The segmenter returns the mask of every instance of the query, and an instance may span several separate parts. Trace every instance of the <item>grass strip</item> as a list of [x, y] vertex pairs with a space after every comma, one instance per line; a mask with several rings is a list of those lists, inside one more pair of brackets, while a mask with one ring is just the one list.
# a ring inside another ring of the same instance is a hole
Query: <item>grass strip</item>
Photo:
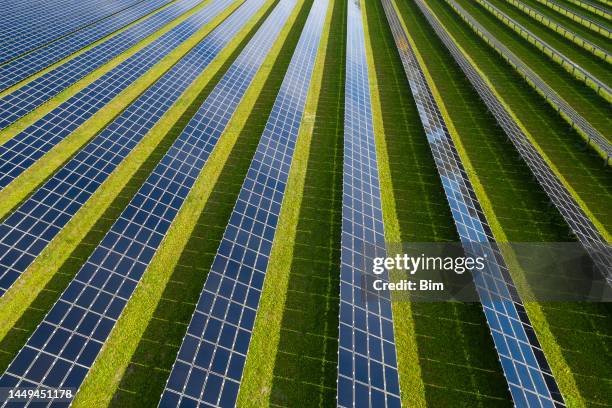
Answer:
[[9, 184], [4, 190], [0, 191], [0, 219], [4, 218], [36, 188], [52, 175], [58, 168], [64, 164], [109, 123], [125, 109], [181, 58], [195, 46], [238, 7], [242, 1], [237, 1], [217, 16], [191, 37], [176, 48], [152, 68], [138, 79], [66, 138], [56, 145], [30, 167]]
[[[343, 38], [339, 33], [343, 32], [344, 2], [331, 0], [329, 5], [319, 50], [301, 125], [271, 254], [237, 404], [246, 407], [271, 406], [333, 406], [335, 401], [337, 334], [337, 296], [326, 296], [327, 292], [337, 292], [333, 277], [338, 274], [337, 262], [330, 262], [328, 269], [315, 264], [328, 265], [326, 259], [337, 257], [339, 250], [330, 246], [336, 242], [337, 228], [316, 229], [316, 237], [304, 232], [306, 222], [313, 228], [329, 217], [305, 220], [304, 216], [322, 204], [321, 194], [312, 195], [312, 189], [335, 192], [336, 184], [326, 183], [329, 173], [325, 173], [325, 167], [336, 167], [337, 127], [338, 110], [336, 94], [342, 82], [337, 81], [338, 65], [342, 60], [336, 53], [343, 48], [339, 43]], [[336, 208], [318, 208], [319, 215], [324, 212], [331, 217], [338, 215], [338, 203], [334, 202]], [[308, 263], [308, 248], [324, 259]], [[322, 124], [326, 130], [331, 124], [333, 132], [321, 133]], [[322, 285], [318, 283], [318, 270], [323, 271]], [[286, 331], [288, 322], [294, 330]], [[333, 79], [328, 76], [331, 67]]]
[[[42, 311], [41, 319], [52, 304], [46, 308], [39, 305], [39, 296], [44, 296], [50, 290], [56, 298], [64, 289], [49, 289], [48, 285], [54, 288], [56, 273], [59, 280], [65, 275], [64, 268], [78, 255], [80, 260], [84, 240], [90, 243], [84, 247], [91, 251], [104, 236], [99, 233], [105, 233], [120, 213], [106, 214], [108, 209], [114, 210], [115, 197], [121, 196], [131, 178], [142, 173], [143, 163], [150, 163], [159, 153], [158, 148], [170, 142], [175, 135], [166, 136], [178, 118], [183, 116], [194, 100], [219, 72], [235, 49], [245, 37], [248, 29], [233, 39], [209, 66], [205, 72], [192, 84], [145, 138], [116, 169], [27, 270], [6, 294], [0, 300], [0, 339], [2, 343], [13, 344], [14, 340], [4, 338], [9, 334], [15, 335], [19, 332], [23, 333], [17, 342], [20, 346], [27, 338], [31, 330], [14, 330], [26, 321], [31, 320], [27, 327], [37, 324], [39, 320], [27, 315], [27, 311], [33, 308]], [[0, 346], [2, 359], [7, 353], [7, 348]], [[93, 242], [89, 241], [92, 232], [98, 239]], [[252, 26], [257, 21], [253, 20], [247, 27]], [[9, 356], [17, 350], [10, 349]], [[0, 360], [4, 363], [9, 364], [4, 360]]]
[[[600, 155], [580, 142], [579, 135], [559, 119], [558, 114], [551, 106], [543, 103], [540, 95], [491, 47], [461, 19], [457, 19], [454, 9], [444, 0], [435, 0], [428, 3], [478, 69], [488, 80], [490, 87], [515, 118], [520, 127], [586, 213], [593, 221], [604, 237], [609, 241], [612, 228], [612, 221], [610, 217], [609, 197], [612, 192], [612, 169], [608, 166], [602, 167]], [[494, 18], [487, 13], [486, 17]], [[502, 30], [498, 30], [496, 34], [500, 34]], [[611, 125], [612, 120], [606, 119]]]
[[[478, 4], [515, 32], [522, 38], [530, 43], [556, 63], [560, 65], [570, 73], [593, 89], [608, 102], [612, 102], [612, 94], [608, 91], [612, 80], [612, 74], [607, 63], [597, 58], [585, 50], [577, 47], [561, 35], [535, 22], [502, 0], [477, 0]], [[566, 61], [563, 56], [571, 61]], [[524, 29], [516, 24], [522, 25]]]
[[585, 27], [591, 30], [608, 38], [612, 38], [612, 32], [606, 27], [594, 21], [589, 20], [581, 15], [574, 12], [570, 9], [563, 7], [562, 4], [549, 0], [535, 0], [540, 3], [555, 11], [555, 12], [581, 24]]
[[[474, 99], [477, 95], [450, 56], [436, 47], [422, 53], [442, 96], [448, 102], [446, 106], [460, 139], [460, 153], [476, 176], [474, 184], [496, 237], [501, 242], [551, 242], [572, 241], [568, 228], [558, 213], [551, 211], [546, 195], [533, 179], [529, 171], [500, 129], [477, 132], [473, 131], [491, 121], [494, 126], [494, 118], [487, 112], [477, 119], [477, 123], [469, 123], [470, 115], [465, 111], [465, 107], [471, 107], [475, 101], [465, 98], [471, 94]], [[606, 371], [601, 369], [602, 364], [598, 363], [598, 356], [605, 352], [604, 338], [610, 326], [599, 309], [606, 306], [599, 305], [557, 304], [557, 308], [563, 309], [566, 320], [552, 314], [549, 305], [527, 302], [525, 305], [561, 389], [569, 405], [583, 406], [583, 398], [588, 401], [601, 400], [602, 390], [608, 383]], [[580, 333], [588, 339], [588, 345], [570, 345], [567, 336], [572, 327], [588, 327]], [[598, 368], [598, 372], [590, 377], [591, 383], [586, 376], [585, 369], [590, 363]], [[578, 364], [572, 350], [582, 350]], [[598, 374], [604, 380], [597, 380], [595, 387], [591, 385]], [[430, 33], [424, 36], [424, 40], [429, 40], [433, 32], [429, 29]], [[403, 7], [413, 6], [411, 2], [402, 2]], [[440, 58], [431, 59], [436, 50]], [[440, 69], [444, 60], [446, 68]], [[450, 30], [450, 25], [444, 24]]]
[[[256, 147], [293, 49], [295, 32], [299, 33], [306, 16], [303, 6], [301, 11], [296, 10], [261, 70], [215, 150], [204, 170], [182, 211], [189, 215], [173, 225], [172, 234], [163, 242], [172, 245], [158, 251], [156, 260], [151, 266], [103, 351], [103, 359], [99, 359], [100, 367], [87, 381], [92, 388], [87, 401], [83, 400], [81, 407], [96, 399], [96, 394], [110, 394], [107, 400], [113, 407], [154, 406], [157, 402], [177, 353], [227, 221]], [[146, 283], [158, 280], [163, 281], [153, 286]]]
[[[407, 346], [397, 342], [403, 400], [407, 405], [415, 399], [420, 405], [443, 406], [510, 406], [509, 395], [483, 315], [480, 305], [411, 303], [399, 300], [393, 305], [412, 309], [413, 329], [416, 334], [416, 350], [407, 349], [412, 354], [404, 357], [406, 367], [402, 367], [402, 356]], [[382, 6], [375, 2], [373, 7], [368, 4], [371, 28], [376, 29], [372, 48], [378, 79], [378, 90], [381, 100], [385, 142], [388, 149], [390, 183], [389, 190], [395, 197], [398, 232], [392, 243], [458, 241], [457, 235], [420, 119], [390, 31], [387, 26]], [[423, 397], [413, 386], [404, 385], [407, 368], [414, 370], [415, 363], [408, 358], [416, 355], [422, 374]], [[404, 320], [399, 320], [396, 313], [395, 325]]]
[[530, 7], [525, 2], [518, 0], [504, 0], [506, 1], [539, 23], [581, 47], [597, 57], [602, 59], [607, 62], [612, 62], [612, 57], [609, 53], [608, 48], [608, 44], [598, 44], [599, 38], [595, 38], [595, 41], [590, 40], [590, 37], [597, 37], [577, 24], [573, 24], [572, 20], [566, 19], [565, 24], [569, 25], [573, 29], [568, 29], [563, 25], [557, 23], [556, 19], [562, 19], [563, 17], [559, 16], [551, 19], [546, 11], [542, 12], [537, 7]]

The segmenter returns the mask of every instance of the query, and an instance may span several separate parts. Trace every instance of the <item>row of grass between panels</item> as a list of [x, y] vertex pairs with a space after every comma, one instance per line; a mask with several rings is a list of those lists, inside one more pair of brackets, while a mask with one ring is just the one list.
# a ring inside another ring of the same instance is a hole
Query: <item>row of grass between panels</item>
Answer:
[[159, 152], [172, 136], [167, 135], [176, 119], [182, 116], [196, 97], [219, 71], [232, 52], [244, 38], [243, 34], [236, 37], [218, 56], [210, 65], [203, 75], [190, 86], [177, 102], [148, 134], [144, 142], [138, 145], [119, 166], [50, 244], [0, 301], [0, 368], [4, 369], [38, 323], [49, 309], [115, 220], [125, 205], [119, 205], [116, 201], [118, 197], [127, 203], [136, 189], [130, 190], [131, 194], [123, 193], [135, 183], [129, 181], [134, 177], [148, 175], [143, 166], [159, 158]]
[[[75, 402], [75, 406], [87, 407], [101, 398], [105, 405], [121, 407], [140, 406], [154, 406], [158, 401], [186, 330], [214, 256], [262, 132], [309, 10], [310, 2], [298, 6], [288, 22], [237, 110], [232, 121], [216, 147], [168, 235], [147, 271], [140, 286], [129, 304]], [[183, 128], [179, 125], [173, 133], [177, 134]], [[204, 99], [202, 94], [195, 110]]]
[[581, 15], [575, 13], [571, 10], [565, 8], [558, 3], [554, 1], [550, 0], [534, 0], [559, 14], [566, 17], [603, 36], [608, 38], [612, 38], [612, 32], [608, 28], [586, 18]]
[[[559, 242], [572, 241], [573, 237], [560, 215], [550, 206], [548, 198], [532, 177], [529, 170], [485, 108], [477, 123], [468, 123], [473, 116], [465, 111], [475, 103], [464, 99], [468, 93], [478, 98], [449, 55], [441, 54], [448, 61], [443, 65], [440, 60], [431, 61], [433, 52], [422, 54], [444, 100], [462, 148], [462, 155], [476, 174], [477, 193], [482, 202], [497, 239], [502, 242]], [[528, 302], [526, 307], [562, 391], [568, 403], [578, 406], [589, 404], [606, 404], [610, 394], [610, 377], [609, 368], [600, 356], [606, 355], [612, 324], [611, 307], [607, 304], [585, 304], [567, 303], [543, 304]], [[437, 17], [474, 62], [490, 50], [453, 12], [443, 1], [429, 4]], [[485, 65], [494, 76], [489, 76], [489, 83], [501, 83], [493, 80], [496, 71], [511, 71], [510, 67], [490, 61], [486, 64], [477, 64], [481, 71], [486, 73]], [[404, 17], [410, 13], [411, 0], [405, 0], [400, 3], [405, 7]], [[487, 131], [482, 127], [489, 122], [493, 128]], [[449, 75], [454, 69], [456, 77], [453, 81]], [[464, 91], [458, 95], [459, 85]], [[522, 101], [528, 101], [527, 93]], [[434, 36], [432, 31], [427, 38]]]
[[609, 53], [612, 48], [609, 39], [609, 35], [596, 31], [590, 29], [568, 16], [554, 11], [537, 0], [508, 0], [514, 2], [520, 1], [523, 4], [534, 9], [546, 17], [586, 40], [591, 42], [603, 49]]
[[[150, 86], [226, 18], [241, 5], [242, 0], [234, 3], [207, 24], [199, 31], [190, 38], [181, 44], [153, 67], [129, 86], [66, 138], [59, 143], [0, 192], [0, 219], [4, 218], [33, 191], [74, 155], [88, 142], [125, 109]], [[113, 62], [102, 68], [102, 72], [96, 71], [77, 83], [74, 87], [69, 88], [50, 101], [48, 106], [44, 106], [34, 111], [37, 120], [42, 116], [37, 113], [40, 109], [45, 114], [109, 70], [115, 67], [119, 62]], [[1, 134], [0, 143], [5, 141], [34, 122], [27, 116], [14, 124], [19, 126], [6, 128]], [[140, 49], [156, 38], [149, 38], [139, 49]], [[127, 58], [123, 55], [118, 60], [123, 61]], [[128, 53], [131, 55], [138, 50], [134, 49]]]
[[607, 62], [611, 60], [608, 44], [599, 44], [600, 36], [593, 34], [587, 30], [583, 30], [581, 26], [577, 24], [573, 24], [572, 20], [567, 19], [562, 25], [556, 20], [562, 20], [562, 16], [557, 16], [553, 18], [545, 11], [538, 10], [537, 6], [533, 7], [520, 0], [505, 0], [510, 4], [523, 12], [534, 20], [553, 31], [576, 44], [601, 59]]
[[[469, 36], [472, 42], [464, 47], [471, 48], [470, 55], [490, 80], [492, 86], [513, 114], [519, 121], [525, 132], [553, 170], [584, 210], [589, 215], [604, 237], [609, 240], [612, 223], [610, 219], [609, 197], [612, 192], [612, 169], [608, 166], [603, 165], [599, 152], [586, 145], [579, 134], [565, 122], [560, 120], [558, 112], [550, 105], [544, 102], [540, 94], [514, 69], [507, 63], [505, 59], [464, 22], [451, 6], [443, 0], [430, 0], [428, 4], [443, 11], [448, 24], [461, 26], [465, 36]], [[542, 72], [541, 76], [561, 83], [565, 71], [556, 65], [548, 64], [548, 75]], [[574, 79], [566, 76], [566, 90], [570, 92], [572, 85], [582, 88], [576, 92], [589, 92], [593, 98], [598, 99], [592, 92]], [[496, 33], [498, 39], [510, 47], [509, 41], [514, 39], [515, 32], [504, 32], [504, 27], [500, 27]], [[468, 12], [483, 12], [481, 23], [491, 25], [486, 29], [493, 29], [494, 22], [485, 19], [495, 17], [477, 8]], [[601, 113], [605, 128], [612, 128], [612, 118]], [[522, 51], [529, 44], [517, 44], [513, 52]], [[590, 103], [594, 107], [605, 108], [600, 98], [598, 103]], [[459, 0], [464, 8], [470, 7], [469, 1]], [[543, 70], [547, 69], [547, 65], [542, 65]], [[552, 78], [555, 74], [560, 76]]]
[[[378, 95], [380, 99], [380, 122], [384, 131], [383, 139], [387, 151], [389, 175], [387, 193], [394, 202], [397, 230], [393, 242], [451, 242], [459, 240], [426, 137], [381, 4], [369, 1], [367, 9], [377, 81]], [[414, 388], [406, 387], [402, 376], [410, 376], [415, 364], [406, 355], [416, 354], [423, 384], [422, 406], [443, 406], [454, 405], [477, 406], [511, 406], [511, 400], [481, 307], [477, 304], [461, 304], [408, 302], [404, 299], [393, 303], [397, 310], [410, 308], [416, 347], [416, 352], [409, 349], [407, 343], [398, 341], [397, 345], [403, 401], [408, 404], [414, 399]], [[424, 34], [413, 21], [407, 20], [412, 45]], [[406, 336], [402, 314], [395, 313], [396, 337]]]
[[581, 12], [585, 10], [591, 13], [604, 18], [607, 20], [611, 20], [612, 18], [609, 11], [601, 9], [604, 7], [598, 7], [597, 0], [592, 1], [574, 0], [560, 0], [561, 2], [566, 3], [570, 3], [580, 8]]
[[237, 405], [248, 407], [271, 406], [334, 406], [336, 398], [338, 303], [342, 176], [343, 71], [346, 3], [342, 0], [329, 1], [325, 26], [307, 100], [275, 238]]
[[550, 59], [529, 42], [525, 40], [510, 28], [499, 23], [499, 21], [476, 2], [457, 0], [458, 4], [473, 17], [528, 66], [532, 71], [545, 80], [550, 87], [567, 102], [594, 127], [602, 134], [612, 139], [612, 124], [606, 104], [597, 93], [557, 64], [551, 64]]
[[[573, 45], [564, 37], [535, 22], [502, 0], [477, 0], [477, 3], [504, 24], [543, 53], [553, 61], [560, 65], [575, 77], [587, 85], [608, 102], [612, 102], [612, 94], [605, 88], [610, 86], [612, 74], [607, 63], [596, 58], [590, 53]], [[567, 57], [571, 62], [566, 61], [563, 56]], [[515, 24], [521, 24], [525, 29], [520, 27]], [[514, 22], [510, 20], [505, 16], [512, 18]], [[576, 69], [578, 65], [582, 70]], [[502, 15], [500, 11], [507, 15]]]

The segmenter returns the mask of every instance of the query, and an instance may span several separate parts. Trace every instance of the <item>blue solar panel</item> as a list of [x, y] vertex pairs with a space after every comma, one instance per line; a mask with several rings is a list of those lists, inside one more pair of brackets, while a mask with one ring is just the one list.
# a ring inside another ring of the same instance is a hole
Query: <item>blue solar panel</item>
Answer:
[[[80, 385], [121, 313], [180, 208], [240, 101], [295, 4], [293, 0], [282, 0], [248, 44], [145, 182], [95, 250], [0, 379], [0, 387], [20, 387], [29, 384], [33, 386], [77, 389]], [[262, 6], [266, 0], [248, 0], [242, 9]], [[237, 23], [228, 19], [225, 24], [229, 27]]]
[[144, 2], [101, 21], [78, 32], [62, 38], [48, 45], [20, 57], [5, 64], [0, 67], [0, 92], [5, 89], [65, 58], [87, 46], [126, 26], [136, 20], [156, 10], [172, 0], [153, 0]]
[[[305, 25], [262, 135], [210, 271], [160, 402], [160, 407], [187, 406], [234, 406], [236, 400], [261, 294], [300, 125], [328, 6], [328, 0], [315, 0]], [[293, 6], [293, 0], [287, 4]]]
[[391, 0], [382, 0], [410, 86], [442, 183], [466, 255], [487, 258], [485, 270], [472, 270], [473, 277], [510, 391], [516, 406], [521, 407], [559, 407], [565, 405], [560, 392], [508, 270], [457, 150], [423, 72], [404, 31]]
[[[359, 0], [348, 0], [345, 98], [343, 186], [340, 287], [337, 402], [339, 407], [357, 407], [378, 406], [397, 407], [401, 405], [393, 322], [389, 292], [375, 292], [363, 284], [367, 266], [373, 257], [382, 257], [385, 253], [385, 240], [374, 131], [372, 117], [364, 28]], [[388, 279], [387, 275], [380, 275], [380, 279]]]
[[233, 38], [260, 7], [259, 1], [244, 4], [178, 62], [116, 118], [98, 135], [0, 225], [0, 297], [5, 292], [89, 198], [177, 100], [185, 89], [196, 79], [229, 41]]
[[0, 64], [18, 56], [85, 27], [118, 12], [135, 5], [144, 0], [118, 0], [113, 2], [97, 0], [87, 0], [65, 7], [47, 9], [45, 3], [40, 3], [39, 7], [29, 3], [33, 12], [28, 15], [16, 15], [8, 24], [3, 27], [0, 36]]
[[87, 120], [157, 63], [231, 4], [235, 0], [215, 0], [166, 33], [83, 89], [0, 147], [0, 190], [4, 188], [15, 178]]

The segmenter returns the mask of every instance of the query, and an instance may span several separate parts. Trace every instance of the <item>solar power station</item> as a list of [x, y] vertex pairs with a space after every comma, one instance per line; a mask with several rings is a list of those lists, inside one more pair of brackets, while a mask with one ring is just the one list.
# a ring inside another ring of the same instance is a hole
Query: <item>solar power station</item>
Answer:
[[612, 1], [606, 0], [8, 0], [0, 3], [0, 407], [494, 407], [543, 408], [612, 406], [612, 334]]

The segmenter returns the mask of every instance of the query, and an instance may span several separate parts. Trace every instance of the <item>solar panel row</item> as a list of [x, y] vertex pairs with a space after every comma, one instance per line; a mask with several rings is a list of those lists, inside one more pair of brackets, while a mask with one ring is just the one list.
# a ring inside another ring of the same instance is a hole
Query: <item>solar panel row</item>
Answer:
[[476, 257], [486, 257], [486, 267], [481, 271], [473, 269], [472, 274], [514, 402], [517, 407], [557, 407], [565, 405], [556, 382], [508, 270], [456, 148], [418, 60], [410, 44], [391, 0], [382, 0], [383, 4], [410, 86], [435, 162], [466, 255]]
[[[362, 12], [359, 0], [348, 0], [347, 18], [345, 104], [341, 256], [338, 362], [337, 404], [341, 407], [397, 407], [401, 405], [391, 301], [389, 292], [377, 292], [367, 284], [367, 277], [372, 276], [367, 269], [374, 257], [384, 257], [386, 252], [379, 180], [368, 74], [368, 68]], [[377, 279], [387, 280], [388, 276], [384, 274]]]
[[154, 0], [141, 3], [73, 34], [59, 39], [52, 43], [13, 60], [0, 67], [0, 92], [28, 77], [71, 55], [81, 49], [101, 39], [169, 3], [172, 0]]
[[609, 86], [587, 70], [573, 61], [566, 55], [562, 53], [534, 34], [524, 26], [520, 24], [486, 0], [478, 0], [476, 1], [499, 18], [506, 22], [515, 29], [528, 38], [530, 42], [534, 44], [548, 55], [550, 55], [556, 61], [561, 61], [560, 64], [574, 74], [574, 75], [588, 84], [594, 86], [597, 92], [606, 96], [612, 99], [612, 90]]
[[315, 0], [309, 14], [243, 184], [209, 273], [160, 402], [160, 407], [187, 406], [234, 406], [237, 397], [274, 238], [312, 75], [315, 64], [328, 7], [328, 0]]
[[542, 22], [547, 25], [552, 23], [551, 28], [554, 27], [554, 30], [560, 33], [567, 38], [571, 38], [575, 42], [579, 43], [584, 48], [607, 61], [612, 57], [605, 49], [570, 30], [566, 29], [565, 27], [541, 12], [519, 0], [506, 0], [511, 4], [518, 8], [538, 21]]
[[44, 8], [32, 18], [13, 21], [8, 35], [3, 35], [4, 38], [0, 42], [0, 64], [20, 55], [85, 27], [98, 21], [135, 5], [144, 0], [118, 0], [113, 2], [103, 1], [90, 1], [80, 6], [62, 8], [56, 13], [51, 14], [45, 13]]
[[535, 0], [562, 14], [588, 27], [594, 31], [600, 33], [608, 38], [612, 37], [612, 33], [608, 27], [583, 15], [580, 15], [556, 1], [550, 0]]
[[[225, 81], [216, 88], [215, 99], [207, 99], [206, 112], [199, 110], [199, 121], [190, 125], [199, 127], [197, 133], [189, 125], [164, 157], [58, 300], [0, 379], [0, 387], [58, 388], [76, 391], [84, 379], [162, 240], [214, 146], [199, 138], [201, 126], [217, 141], [249, 83], [243, 80], [259, 67], [243, 59], [241, 64], [225, 76]], [[265, 0], [247, 0], [235, 14], [247, 18], [265, 4]], [[224, 30], [238, 30], [245, 23], [232, 19], [233, 15], [222, 24]], [[263, 36], [276, 32], [275, 27], [282, 24], [278, 12]], [[52, 401], [27, 401], [33, 406], [48, 406]], [[254, 52], [259, 52], [266, 45], [259, 42]], [[227, 92], [235, 84], [239, 93]], [[230, 111], [223, 111], [225, 102], [229, 102]], [[215, 40], [210, 42], [216, 48]]]
[[[472, 85], [505, 132], [551, 201], [566, 221], [570, 228], [608, 282], [612, 286], [612, 248], [598, 230], [594, 224], [537, 150], [490, 88], [487, 82], [471, 64], [440, 24], [424, 5], [419, 0], [417, 4], [422, 8], [431, 25], [439, 36]], [[447, 0], [451, 4], [456, 3], [452, 0]]]
[[[138, 23], [115, 36], [92, 48], [35, 79], [0, 99], [0, 129], [10, 125], [93, 71], [111, 60], [193, 8], [204, 0], [181, 0], [143, 21]], [[35, 56], [38, 52], [34, 52], [0, 67], [0, 88], [11, 86], [34, 72], [29, 72], [29, 68], [21, 65], [30, 63], [30, 55]], [[127, 69], [129, 62], [126, 61], [123, 67]], [[141, 57], [135, 55], [133, 61]], [[38, 69], [35, 63], [32, 68]], [[12, 64], [19, 64], [15, 68]]]
[[122, 161], [174, 104], [185, 90], [202, 72], [259, 8], [246, 3], [214, 30], [141, 95], [62, 168], [55, 174], [0, 225], [0, 297], [11, 286], [48, 244], [80, 209]]
[[53, 147], [60, 142], [157, 63], [228, 7], [235, 0], [213, 0], [212, 2], [123, 62], [116, 67], [93, 82], [0, 147], [0, 191], [13, 180], [22, 173]]
[[450, 5], [475, 29], [487, 38], [487, 42], [493, 47], [513, 66], [524, 76], [544, 95], [547, 100], [561, 112], [581, 131], [585, 134], [589, 141], [591, 141], [609, 158], [612, 154], [612, 145], [605, 136], [596, 129], [569, 104], [550, 87], [545, 80], [540, 77], [534, 72], [517, 56], [485, 28], [471, 15], [455, 2], [451, 0]]

